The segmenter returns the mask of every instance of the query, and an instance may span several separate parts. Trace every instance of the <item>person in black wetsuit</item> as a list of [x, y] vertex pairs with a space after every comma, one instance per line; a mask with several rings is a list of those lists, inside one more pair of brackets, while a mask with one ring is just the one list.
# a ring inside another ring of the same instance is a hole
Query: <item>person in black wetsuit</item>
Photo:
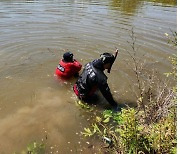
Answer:
[[[118, 106], [118, 105], [115, 100], [114, 100], [109, 87], [107, 83], [107, 77], [104, 73], [104, 70], [107, 69], [109, 73], [113, 63], [114, 63], [115, 59], [115, 57], [113, 54], [109, 53], [103, 53], [100, 57], [100, 58], [86, 64], [82, 73], [79, 77], [74, 86], [73, 89], [78, 98], [82, 100], [85, 100], [92, 96], [98, 88], [100, 90], [102, 94], [113, 108], [117, 108]], [[118, 50], [117, 51], [118, 53]]]

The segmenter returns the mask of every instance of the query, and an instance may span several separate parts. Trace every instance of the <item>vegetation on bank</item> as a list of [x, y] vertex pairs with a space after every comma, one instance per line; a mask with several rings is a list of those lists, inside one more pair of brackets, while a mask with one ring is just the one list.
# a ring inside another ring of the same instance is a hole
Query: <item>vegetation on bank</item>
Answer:
[[[134, 85], [137, 90], [134, 92], [136, 96], [137, 100], [137, 108], [133, 108], [128, 106], [124, 108], [119, 112], [114, 112], [111, 110], [106, 110], [102, 113], [100, 113], [91, 106], [78, 100], [77, 105], [86, 110], [92, 113], [92, 122], [87, 129], [85, 127], [82, 133], [85, 137], [91, 137], [97, 139], [97, 136], [103, 144], [99, 153], [109, 153], [116, 154], [120, 153], [125, 154], [146, 154], [150, 153], [160, 154], [164, 153], [169, 154], [177, 154], [177, 137], [176, 133], [177, 129], [177, 88], [176, 83], [177, 77], [177, 59], [176, 54], [169, 59], [172, 65], [172, 71], [168, 73], [165, 73], [166, 78], [163, 80], [158, 78], [155, 70], [150, 71], [145, 68], [145, 62], [140, 61], [145, 58], [138, 58], [137, 52], [138, 50], [135, 45], [136, 39], [132, 30], [131, 38], [132, 42], [128, 42], [131, 47], [131, 51], [127, 51], [132, 60], [131, 65], [136, 80]], [[35, 142], [33, 142], [27, 146], [26, 150], [22, 151], [21, 154], [45, 154], [45, 145]], [[169, 36], [167, 33], [165, 34], [168, 39], [170, 44], [176, 48], [177, 44], [177, 34], [172, 32], [173, 36]], [[174, 82], [175, 84], [171, 84]]]
[[26, 150], [22, 151], [21, 154], [45, 154], [45, 144], [36, 142], [35, 141], [31, 143], [27, 145], [27, 146]]
[[[160, 154], [162, 153], [173, 154], [177, 153], [177, 137], [176, 133], [177, 123], [177, 88], [176, 84], [174, 86], [169, 86], [172, 85], [172, 79], [176, 83], [177, 77], [177, 58], [174, 54], [170, 59], [172, 66], [172, 72], [166, 73], [165, 74], [167, 78], [164, 80], [158, 78], [155, 70], [150, 71], [145, 69], [145, 63], [141, 61], [141, 59], [137, 58], [137, 48], [135, 47], [135, 43], [136, 39], [132, 30], [131, 36], [132, 40], [129, 45], [133, 48], [131, 52], [127, 51], [130, 56], [132, 60], [133, 65], [132, 69], [135, 75], [136, 80], [135, 84], [137, 91], [136, 90], [137, 102], [137, 108], [133, 108], [129, 107], [123, 108], [121, 112], [114, 112], [108, 109], [98, 116], [94, 116], [94, 121], [89, 128], [85, 128], [83, 134], [90, 137], [95, 136], [99, 136], [100, 139], [104, 138], [104, 143], [107, 144], [106, 148], [102, 148], [101, 152], [120, 153], [139, 154], [156, 153]], [[173, 46], [176, 47], [177, 43], [177, 37], [176, 33], [173, 33], [173, 36], [166, 35]]]

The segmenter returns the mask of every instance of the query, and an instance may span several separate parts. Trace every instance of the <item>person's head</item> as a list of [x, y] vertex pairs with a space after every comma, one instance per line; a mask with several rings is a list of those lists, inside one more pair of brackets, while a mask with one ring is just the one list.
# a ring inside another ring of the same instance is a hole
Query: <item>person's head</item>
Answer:
[[100, 55], [100, 58], [103, 64], [104, 68], [104, 69], [108, 69], [108, 71], [109, 73], [112, 66], [113, 62], [114, 64], [115, 59], [114, 55], [110, 53], [104, 53]]
[[73, 62], [73, 53], [71, 53], [70, 51], [63, 54], [63, 60], [66, 62]]

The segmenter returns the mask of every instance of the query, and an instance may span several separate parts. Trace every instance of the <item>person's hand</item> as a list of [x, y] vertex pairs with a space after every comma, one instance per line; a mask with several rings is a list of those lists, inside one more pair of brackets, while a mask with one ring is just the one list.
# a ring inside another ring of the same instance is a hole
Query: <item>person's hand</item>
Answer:
[[115, 112], [121, 112], [121, 107], [118, 105], [112, 108], [114, 109], [111, 109]]

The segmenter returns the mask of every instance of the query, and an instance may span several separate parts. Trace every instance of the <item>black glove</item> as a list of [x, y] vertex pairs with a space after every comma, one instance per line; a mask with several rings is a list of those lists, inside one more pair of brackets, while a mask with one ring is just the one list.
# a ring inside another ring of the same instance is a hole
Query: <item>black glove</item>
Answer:
[[114, 106], [112, 110], [115, 112], [121, 112], [121, 108], [118, 104], [117, 106]]

